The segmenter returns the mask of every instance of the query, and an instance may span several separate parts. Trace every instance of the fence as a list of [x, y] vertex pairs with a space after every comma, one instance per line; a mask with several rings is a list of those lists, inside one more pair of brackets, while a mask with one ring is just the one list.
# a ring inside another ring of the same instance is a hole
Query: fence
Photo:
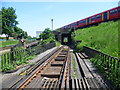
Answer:
[[103, 74], [104, 72], [105, 77], [107, 77], [107, 79], [112, 81], [115, 85], [115, 86], [120, 88], [120, 59], [114, 57], [109, 55], [96, 50], [92, 49], [88, 47], [84, 47], [86, 46], [82, 47], [85, 49], [83, 49], [85, 53], [91, 57], [92, 57], [91, 61], [95, 64], [94, 65], [98, 67]]
[[45, 51], [46, 50], [56, 46], [56, 43], [54, 42], [52, 43], [47, 44], [43, 46], [42, 47], [39, 43], [37, 46], [33, 47], [29, 47], [25, 49], [16, 50], [14, 49], [10, 52], [5, 53], [1, 55], [1, 69], [5, 71], [9, 68], [8, 66], [12, 65], [13, 66], [18, 65], [24, 62], [25, 62], [26, 58], [29, 56], [35, 55]]

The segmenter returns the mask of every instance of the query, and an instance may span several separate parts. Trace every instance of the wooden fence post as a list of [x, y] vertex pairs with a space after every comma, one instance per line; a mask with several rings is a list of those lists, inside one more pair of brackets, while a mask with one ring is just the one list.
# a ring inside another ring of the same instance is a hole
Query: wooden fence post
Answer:
[[14, 47], [11, 47], [11, 60], [14, 61]]

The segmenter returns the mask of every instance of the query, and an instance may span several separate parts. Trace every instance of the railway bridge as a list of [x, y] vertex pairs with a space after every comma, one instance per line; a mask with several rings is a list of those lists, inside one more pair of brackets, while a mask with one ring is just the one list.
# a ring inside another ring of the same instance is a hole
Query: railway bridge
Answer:
[[60, 32], [56, 31], [53, 31], [53, 34], [55, 34], [56, 41], [57, 39], [60, 43], [61, 41], [61, 44], [65, 45], [70, 44], [72, 40], [71, 36], [71, 32], [68, 30], [60, 30]]

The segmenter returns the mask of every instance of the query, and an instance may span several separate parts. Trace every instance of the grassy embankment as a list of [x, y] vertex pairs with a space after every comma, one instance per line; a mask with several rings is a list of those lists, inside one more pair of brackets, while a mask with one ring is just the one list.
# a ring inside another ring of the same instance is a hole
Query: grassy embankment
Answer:
[[6, 41], [0, 41], [0, 47], [3, 47], [13, 45], [20, 43], [19, 42], [18, 40], [11, 41], [13, 40], [8, 40]]
[[118, 22], [120, 22], [120, 20], [118, 21], [113, 21], [102, 23], [97, 26], [93, 26], [86, 28], [77, 30], [76, 33], [76, 37], [75, 35], [74, 40], [82, 40], [82, 43], [79, 43], [76, 48], [79, 50], [82, 49], [83, 44], [85, 46], [86, 46], [90, 47], [94, 49], [96, 49], [100, 51], [108, 54], [112, 56], [120, 58], [118, 55], [118, 52], [120, 52], [118, 46]]

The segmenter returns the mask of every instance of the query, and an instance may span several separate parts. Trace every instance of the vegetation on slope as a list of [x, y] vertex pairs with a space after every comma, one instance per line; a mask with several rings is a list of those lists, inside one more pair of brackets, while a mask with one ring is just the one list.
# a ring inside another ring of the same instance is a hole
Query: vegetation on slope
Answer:
[[6, 40], [8, 41], [0, 41], [0, 47], [4, 47], [17, 44], [20, 42], [17, 40], [12, 40], [14, 41], [10, 40]]
[[[90, 47], [94, 49], [96, 49], [102, 52], [106, 53], [115, 57], [116, 57], [120, 58], [118, 55], [118, 52], [120, 52], [118, 48], [118, 23], [120, 20], [116, 21], [114, 21], [106, 22], [102, 23], [97, 26], [93, 26], [86, 28], [80, 29], [75, 32], [76, 33], [75, 37], [72, 38], [76, 41], [77, 40], [82, 40], [82, 43], [77, 44], [76, 48], [80, 50], [82, 49], [82, 46], [86, 46]], [[74, 37], [74, 34], [73, 35]]]
[[56, 47], [59, 47], [61, 44], [59, 41], [56, 41]]

